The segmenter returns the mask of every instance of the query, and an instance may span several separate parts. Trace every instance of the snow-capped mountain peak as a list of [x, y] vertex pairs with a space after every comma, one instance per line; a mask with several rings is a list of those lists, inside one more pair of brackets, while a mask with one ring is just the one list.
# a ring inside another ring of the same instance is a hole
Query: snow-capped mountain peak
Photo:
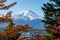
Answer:
[[22, 10], [24, 11], [20, 11], [17, 15], [15, 15], [16, 20], [17, 18], [20, 19], [24, 19], [25, 20], [30, 19], [31, 20], [36, 19], [40, 19], [40, 16], [33, 12], [34, 11], [28, 10]]

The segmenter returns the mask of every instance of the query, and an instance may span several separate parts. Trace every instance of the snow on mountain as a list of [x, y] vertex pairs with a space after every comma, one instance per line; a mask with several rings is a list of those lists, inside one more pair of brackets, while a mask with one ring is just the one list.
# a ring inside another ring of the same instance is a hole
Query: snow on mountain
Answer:
[[14, 15], [13, 18], [14, 16], [14, 21], [13, 22], [18, 25], [23, 25], [27, 24], [31, 27], [36, 28], [45, 28], [43, 27], [44, 25], [41, 21], [41, 20], [40, 16], [33, 12], [34, 11], [28, 10], [24, 10], [20, 12], [19, 13]]
[[28, 10], [22, 10], [24, 11], [20, 11], [18, 14], [14, 15], [14, 19], [24, 19], [25, 20], [30, 19], [31, 20], [36, 19], [40, 19], [40, 16], [33, 12], [34, 11]]

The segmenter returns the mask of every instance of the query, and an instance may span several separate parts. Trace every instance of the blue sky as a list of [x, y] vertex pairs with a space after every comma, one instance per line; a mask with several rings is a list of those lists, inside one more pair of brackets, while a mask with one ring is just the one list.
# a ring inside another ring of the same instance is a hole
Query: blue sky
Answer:
[[26, 9], [31, 10], [42, 17], [43, 17], [44, 14], [41, 8], [43, 5], [43, 3], [46, 3], [50, 0], [6, 0], [8, 1], [4, 3], [7, 5], [8, 5], [14, 2], [17, 2], [17, 4], [9, 9], [10, 10], [3, 10], [1, 11], [0, 9], [0, 14], [5, 14], [10, 11], [14, 12], [12, 13], [13, 15], [19, 13], [21, 11]]

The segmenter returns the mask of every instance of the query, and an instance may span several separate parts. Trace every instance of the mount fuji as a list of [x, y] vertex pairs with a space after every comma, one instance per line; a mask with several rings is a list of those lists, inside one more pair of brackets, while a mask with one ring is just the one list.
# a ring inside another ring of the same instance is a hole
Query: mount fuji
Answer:
[[20, 12], [14, 16], [14, 19], [23, 19], [25, 20], [30, 19], [28, 20], [40, 19], [40, 16], [33, 12], [34, 11], [28, 10], [24, 10]]
[[28, 10], [24, 10], [22, 11], [17, 14], [13, 15], [14, 23], [20, 25], [18, 24], [23, 25], [28, 24], [30, 27], [35, 28], [45, 28], [43, 27], [44, 25], [41, 21], [41, 20], [40, 16], [33, 12], [34, 11]]

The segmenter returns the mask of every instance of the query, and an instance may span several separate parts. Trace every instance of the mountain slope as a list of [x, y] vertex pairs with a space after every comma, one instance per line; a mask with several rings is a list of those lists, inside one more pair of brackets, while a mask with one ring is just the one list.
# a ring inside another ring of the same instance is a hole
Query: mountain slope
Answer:
[[35, 28], [45, 28], [43, 27], [44, 25], [41, 21], [40, 19], [30, 20], [26, 20], [20, 19], [16, 19], [15, 18], [14, 23], [20, 25], [18, 24], [23, 25], [28, 24], [30, 27]]
[[34, 11], [28, 10], [24, 10], [18, 13], [19, 14], [14, 15], [14, 19], [21, 19], [28, 20], [28, 19], [32, 20], [36, 19], [40, 19], [40, 16], [33, 12]]
[[40, 16], [33, 12], [34, 11], [28, 10], [24, 10], [20, 12], [14, 16], [14, 23], [17, 24], [23, 25], [27, 24], [31, 27], [36, 28], [45, 28], [43, 27], [44, 25], [41, 21]]

